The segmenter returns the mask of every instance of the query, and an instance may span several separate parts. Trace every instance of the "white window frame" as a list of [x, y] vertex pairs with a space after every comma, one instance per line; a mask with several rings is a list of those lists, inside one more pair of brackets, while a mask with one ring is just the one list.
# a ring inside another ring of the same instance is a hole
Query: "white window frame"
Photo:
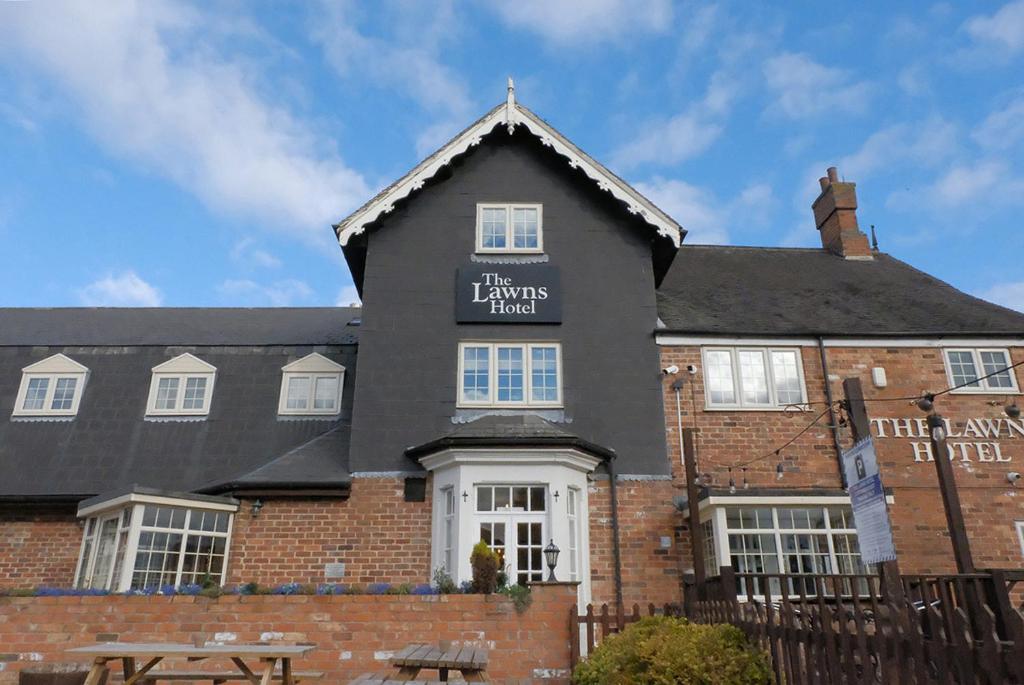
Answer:
[[[979, 378], [986, 375], [981, 359], [981, 352], [997, 352], [1002, 353], [1007, 361], [1008, 366], [1014, 364], [1008, 348], [982, 347], [978, 348], [956, 347], [943, 348], [942, 355], [948, 381], [951, 387], [958, 384], [954, 379], [950, 357], [951, 352], [966, 352], [970, 354]], [[1013, 387], [1006, 388], [989, 386], [989, 379], [979, 381], [979, 388], [966, 387], [950, 391], [954, 394], [1019, 394], [1019, 387], [1014, 368], [1009, 368], [1008, 373]]]
[[[68, 417], [77, 415], [89, 373], [88, 368], [62, 354], [57, 354], [23, 368], [21, 381], [11, 416]], [[60, 379], [75, 379], [75, 387], [70, 409], [53, 409], [52, 405], [57, 384]], [[41, 409], [25, 409], [24, 405], [30, 382], [35, 379], [47, 379], [47, 388]]]
[[[282, 379], [279, 400], [278, 414], [286, 416], [338, 416], [341, 412], [341, 408], [344, 391], [345, 367], [338, 363], [318, 353], [315, 352], [282, 367]], [[334, 407], [325, 409], [315, 409], [316, 383], [320, 378], [331, 378], [337, 380], [337, 388]], [[306, 377], [310, 380], [307, 398], [307, 406], [303, 408], [291, 408], [287, 406], [289, 385], [292, 379]]]
[[[205, 535], [225, 538], [225, 549], [220, 584], [225, 584], [228, 578], [232, 532], [237, 505], [197, 501], [170, 497], [129, 494], [102, 504], [78, 510], [78, 517], [84, 521], [82, 537], [73, 586], [77, 588], [87, 579], [91, 582], [98, 549], [99, 534], [103, 521], [118, 517], [119, 522], [111, 566], [103, 588], [115, 592], [124, 592], [130, 589], [134, 573], [140, 535], [145, 530], [182, 534], [181, 550], [186, 549], [188, 535]], [[145, 506], [163, 506], [187, 509], [183, 529], [158, 529], [153, 526], [143, 526], [142, 522]], [[193, 531], [188, 528], [193, 511], [224, 513], [228, 516], [227, 531]], [[179, 586], [182, 577], [185, 554], [179, 551], [174, 586]], [[88, 560], [82, 564], [88, 538], [92, 538]], [[120, 572], [116, 576], [118, 553], [122, 556]], [[128, 526], [124, 526], [125, 514], [130, 509], [131, 514]], [[89, 535], [90, 521], [94, 526], [93, 535]], [[84, 571], [86, 578], [81, 577]]]
[[454, 486], [450, 485], [441, 489], [441, 499], [442, 541], [443, 547], [442, 551], [443, 565], [445, 572], [451, 576], [456, 572], [454, 555], [456, 551], [456, 544], [457, 502]]
[[[478, 203], [476, 214], [476, 239], [475, 244], [477, 253], [486, 254], [536, 254], [543, 253], [543, 205], [534, 203]], [[513, 248], [513, 213], [514, 209], [535, 209], [537, 213], [537, 248]], [[483, 213], [484, 209], [503, 209], [506, 214], [506, 223], [507, 231], [505, 248], [484, 248], [483, 243]]]
[[1017, 534], [1019, 540], [1022, 558], [1024, 558], [1024, 521], [1016, 521], [1015, 524]]
[[[561, 343], [542, 341], [529, 342], [511, 341], [463, 341], [458, 344], [457, 383], [457, 407], [463, 408], [482, 407], [538, 407], [559, 408], [563, 406], [563, 377]], [[498, 362], [497, 356], [498, 348], [520, 348], [523, 352], [524, 393], [522, 401], [498, 401], [497, 396]], [[485, 400], [472, 401], [464, 399], [464, 349], [489, 347], [488, 390], [489, 397]], [[557, 396], [556, 400], [541, 401], [532, 399], [532, 351], [536, 348], [555, 348], [556, 384]]]
[[581, 560], [580, 555], [581, 548], [580, 541], [581, 536], [580, 521], [580, 489], [571, 486], [566, 488], [566, 507], [567, 525], [569, 529], [569, 543], [567, 551], [569, 559], [569, 581], [578, 581], [580, 577]]
[[[705, 409], [711, 411], [721, 410], [736, 411], [783, 411], [795, 407], [806, 411], [807, 394], [802, 355], [799, 347], [775, 347], [741, 346], [710, 346], [702, 347], [702, 363], [705, 370], [704, 381], [704, 389]], [[761, 353], [764, 359], [769, 402], [765, 404], [752, 404], [743, 402], [743, 389], [738, 360], [740, 351], [756, 351]], [[708, 369], [707, 354], [712, 351], [727, 352], [730, 356], [735, 403], [712, 403], [706, 370]], [[772, 352], [794, 353], [797, 361], [796, 365], [800, 388], [800, 401], [792, 403], [780, 403], [777, 398], [775, 383], [775, 376], [772, 364]]]
[[[216, 377], [217, 368], [189, 353], [184, 353], [153, 368], [150, 389], [147, 404], [146, 416], [204, 416], [209, 415]], [[206, 378], [202, 408], [185, 409], [183, 406], [188, 378]], [[156, 403], [160, 380], [178, 378], [178, 390], [174, 408], [157, 408]]]
[[[535, 582], [541, 581], [545, 578], [546, 564], [542, 553], [540, 569], [520, 569], [518, 563], [518, 553], [521, 542], [518, 535], [518, 523], [541, 524], [541, 545], [542, 550], [549, 535], [553, 498], [548, 485], [534, 482], [520, 482], [500, 483], [482, 482], [474, 484], [472, 492], [472, 509], [474, 521], [474, 530], [478, 532], [480, 525], [487, 523], [494, 524], [501, 524], [505, 526], [505, 546], [501, 555], [506, 563], [503, 569], [508, 575], [508, 581], [511, 585], [517, 582], [519, 573], [539, 573], [541, 578], [530, 581]], [[511, 506], [511, 489], [509, 506], [487, 510], [479, 510], [479, 490], [484, 489], [492, 489], [492, 503], [495, 488], [527, 488], [528, 509]], [[532, 496], [531, 488], [543, 488], [543, 510], [535, 510], [529, 507]]]

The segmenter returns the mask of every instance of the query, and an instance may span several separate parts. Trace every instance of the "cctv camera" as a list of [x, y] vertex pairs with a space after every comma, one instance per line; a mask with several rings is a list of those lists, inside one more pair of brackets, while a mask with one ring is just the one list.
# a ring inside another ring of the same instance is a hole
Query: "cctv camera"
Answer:
[[698, 371], [698, 369], [696, 365], [690, 364], [686, 367], [688, 373], [691, 375], [696, 375]]
[[1018, 481], [1022, 478], [1022, 474], [1019, 472], [1009, 472], [1006, 477], [1008, 482], [1012, 484]]
[[671, 365], [662, 369], [663, 374], [667, 375], [671, 375], [675, 374], [679, 372], [679, 367], [675, 365]]

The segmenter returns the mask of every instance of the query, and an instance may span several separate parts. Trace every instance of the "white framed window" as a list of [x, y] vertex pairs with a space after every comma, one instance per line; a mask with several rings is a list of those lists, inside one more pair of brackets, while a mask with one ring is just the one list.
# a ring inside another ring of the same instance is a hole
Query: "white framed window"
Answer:
[[451, 575], [455, 572], [454, 548], [456, 503], [454, 489], [451, 485], [442, 490], [443, 508], [443, 560], [445, 571]]
[[579, 555], [580, 551], [579, 502], [579, 490], [570, 486], [566, 491], [566, 512], [567, 516], [569, 545], [567, 550], [569, 562], [569, 576], [571, 581], [579, 581], [579, 572], [580, 562]]
[[459, 386], [458, 405], [463, 407], [478, 406], [562, 406], [561, 347], [559, 343], [464, 342], [459, 344]]
[[542, 253], [543, 249], [542, 204], [503, 204], [479, 203], [477, 207], [476, 238], [476, 252], [481, 253]]
[[184, 353], [153, 368], [146, 416], [203, 416], [209, 413], [216, 375], [216, 368], [208, 363], [189, 353]]
[[706, 347], [702, 349], [704, 368], [706, 409], [736, 409], [779, 410], [806, 403], [806, 392], [800, 350], [795, 348], [731, 347]]
[[529, 582], [542, 581], [544, 567], [543, 550], [547, 526], [547, 487], [540, 485], [487, 485], [476, 485], [476, 507], [478, 539], [483, 541], [499, 556], [499, 564], [508, 575], [510, 581], [524, 585]]
[[[944, 350], [944, 359], [948, 378], [951, 386], [967, 385], [952, 391], [954, 393], [964, 393], [989, 394], [1002, 393], [1015, 394], [1019, 390], [1014, 370], [1008, 367], [1012, 364], [1008, 349], [988, 348], [951, 348]], [[985, 375], [990, 377], [981, 380]]]
[[1022, 557], [1024, 557], [1024, 521], [1016, 521], [1015, 525], [1020, 545], [1021, 553]]
[[133, 494], [117, 499], [114, 507], [86, 515], [75, 582], [75, 587], [120, 591], [204, 583], [208, 581], [223, 585], [225, 577], [233, 514], [237, 507], [232, 505], [203, 503], [159, 497], [143, 502]]
[[287, 365], [282, 368], [282, 381], [278, 413], [282, 415], [333, 416], [340, 414], [345, 372], [344, 366], [318, 353], [312, 353]]
[[22, 368], [22, 377], [12, 416], [76, 416], [90, 369], [62, 354], [57, 354]]
[[[795, 577], [789, 580], [788, 593], [816, 593], [813, 581], [804, 582], [799, 576], [816, 574], [873, 575], [876, 570], [862, 562], [851, 507], [847, 505], [794, 505], [776, 506], [766, 503], [718, 507], [702, 525], [705, 541], [714, 540], [711, 554], [706, 556], [706, 568], [717, 575], [718, 567], [709, 567], [707, 559], [722, 558], [738, 573], [769, 574], [787, 574]], [[750, 593], [763, 597], [766, 589], [754, 578]], [[737, 589], [741, 597], [747, 595], [747, 579], [739, 577]], [[769, 592], [773, 595], [782, 594], [779, 579], [773, 579]], [[867, 581], [861, 579], [858, 592], [868, 592]]]

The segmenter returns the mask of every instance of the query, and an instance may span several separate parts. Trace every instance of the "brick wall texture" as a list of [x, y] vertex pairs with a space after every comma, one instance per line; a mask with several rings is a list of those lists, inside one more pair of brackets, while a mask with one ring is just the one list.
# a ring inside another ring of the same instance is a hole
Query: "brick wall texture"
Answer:
[[[191, 643], [194, 634], [216, 643], [316, 644], [316, 649], [294, 664], [295, 669], [325, 671], [324, 683], [345, 683], [364, 672], [387, 670], [387, 659], [408, 643], [450, 640], [455, 645], [483, 646], [491, 650], [488, 674], [493, 682], [510, 684], [543, 683], [554, 685], [568, 682], [569, 644], [568, 613], [577, 596], [574, 585], [535, 585], [532, 604], [521, 615], [504, 596], [460, 595], [430, 596], [226, 596], [214, 599], [198, 597], [62, 597], [0, 598], [0, 685], [14, 685], [19, 670], [40, 663], [83, 663], [64, 652], [70, 648], [120, 638], [126, 641]], [[231, 668], [230, 663], [203, 662], [202, 668]], [[167, 662], [169, 668], [191, 668], [186, 662]]]
[[77, 524], [73, 508], [56, 509], [21, 505], [0, 506], [0, 587], [31, 587], [37, 585], [55, 585], [68, 586], [73, 582], [82, 536], [82, 529]]

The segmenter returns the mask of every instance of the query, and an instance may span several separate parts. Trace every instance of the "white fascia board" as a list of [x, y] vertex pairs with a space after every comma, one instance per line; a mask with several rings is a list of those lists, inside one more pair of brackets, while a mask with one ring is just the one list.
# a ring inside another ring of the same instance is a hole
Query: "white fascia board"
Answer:
[[80, 507], [77, 513], [78, 518], [88, 517], [94, 514], [124, 507], [129, 504], [139, 503], [207, 510], [237, 512], [239, 508], [239, 504], [233, 504], [214, 502], [204, 500], [136, 493], [130, 493], [86, 507]]
[[680, 225], [641, 194], [573, 144], [540, 118], [511, 99], [496, 107], [362, 207], [335, 226], [339, 243], [344, 247], [354, 235], [362, 234], [368, 225], [394, 210], [395, 204], [420, 189], [444, 167], [476, 145], [497, 126], [502, 123], [511, 135], [516, 126], [522, 126], [547, 146], [565, 158], [571, 168], [581, 170], [603, 190], [611, 194], [626, 205], [628, 211], [639, 216], [657, 230], [658, 234], [671, 240], [677, 248], [681, 243], [684, 232]]
[[463, 465], [476, 465], [521, 467], [535, 465], [562, 465], [586, 473], [593, 472], [602, 460], [575, 449], [542, 448], [538, 449], [507, 449], [497, 448], [457, 449], [444, 450], [419, 459], [422, 466], [430, 472]]
[[[700, 500], [698, 504], [699, 510], [703, 512], [708, 509], [724, 506], [812, 506], [849, 505], [851, 501], [849, 495], [826, 495], [822, 496], [806, 495], [747, 495], [727, 496], [715, 495]], [[886, 502], [890, 504], [894, 503], [894, 495], [886, 495]]]
[[[977, 347], [1024, 347], [1024, 338], [943, 338], [939, 337], [863, 338], [845, 338], [827, 337], [822, 340], [825, 347], [842, 348], [914, 348]], [[656, 343], [662, 346], [698, 346], [717, 345], [740, 346], [819, 346], [816, 338], [802, 336], [790, 337], [755, 337], [711, 335], [693, 335], [656, 332]]]

